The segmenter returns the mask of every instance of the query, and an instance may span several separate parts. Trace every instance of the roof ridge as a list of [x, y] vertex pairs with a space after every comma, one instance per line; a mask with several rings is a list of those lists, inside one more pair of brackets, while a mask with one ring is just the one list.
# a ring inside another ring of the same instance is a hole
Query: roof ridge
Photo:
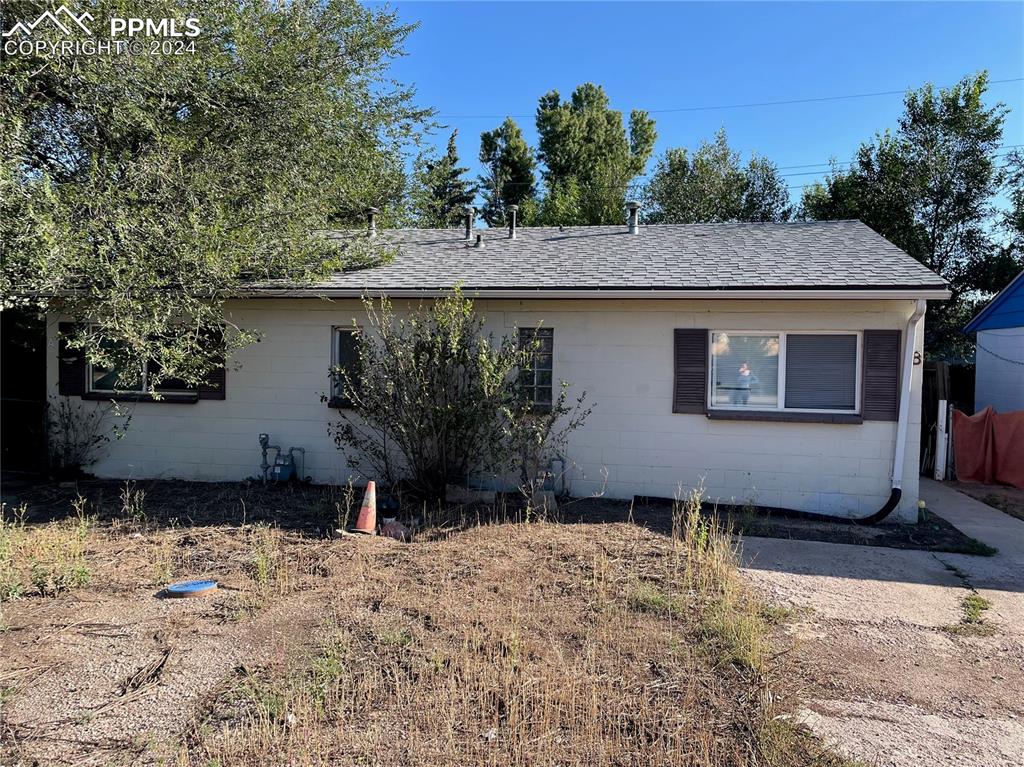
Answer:
[[[858, 219], [797, 220], [777, 222], [772, 221], [762, 222], [733, 221], [725, 222], [659, 223], [640, 223], [641, 229], [699, 227], [750, 227], [785, 226], [818, 226], [849, 223], [866, 224]], [[517, 231], [558, 230], [617, 229], [628, 232], [626, 224], [577, 224], [561, 225], [517, 226]], [[417, 232], [460, 233], [464, 231], [464, 227], [425, 227], [405, 226], [402, 227], [379, 228], [378, 233], [395, 232]], [[505, 226], [498, 227], [474, 227], [474, 233], [485, 233], [489, 231], [502, 232], [507, 231]], [[360, 232], [364, 230], [362, 226], [343, 229], [331, 229], [323, 230], [329, 233]]]

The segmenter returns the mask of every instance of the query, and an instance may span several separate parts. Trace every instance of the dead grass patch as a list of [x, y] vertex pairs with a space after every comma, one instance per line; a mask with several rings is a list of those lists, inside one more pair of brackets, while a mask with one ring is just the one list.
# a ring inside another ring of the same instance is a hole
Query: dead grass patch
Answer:
[[[329, 538], [345, 496], [325, 493], [311, 514], [326, 521], [316, 537], [311, 523], [267, 510], [315, 496], [285, 492], [250, 496], [235, 526], [173, 523], [160, 484], [148, 483], [141, 514], [123, 514], [124, 498], [88, 532], [89, 565], [99, 576], [80, 603], [49, 600], [42, 615], [32, 597], [15, 602], [14, 629], [0, 644], [31, 675], [59, 657], [62, 679], [73, 680], [89, 705], [63, 700], [57, 678], [10, 692], [12, 711], [34, 712], [12, 718], [20, 759], [73, 762], [102, 748], [112, 763], [126, 756], [125, 728], [132, 727], [148, 758], [181, 765], [345, 764], [404, 765], [671, 765], [732, 767], [838, 765], [806, 732], [791, 725], [771, 683], [775, 670], [769, 633], [773, 614], [739, 580], [735, 543], [715, 520], [699, 513], [699, 496], [678, 505], [671, 535], [626, 524], [567, 524], [515, 521], [515, 512], [463, 510], [430, 516], [437, 525], [411, 545], [377, 538]], [[157, 601], [155, 593], [168, 579], [215, 577], [223, 587], [208, 600]], [[59, 749], [35, 723], [49, 708], [58, 708]], [[196, 508], [195, 501], [175, 499], [175, 509]], [[117, 662], [112, 681], [100, 670]]]
[[777, 715], [764, 681], [768, 639], [760, 605], [739, 580], [732, 538], [699, 512], [699, 497], [682, 505], [678, 534], [671, 540], [621, 523], [590, 529], [544, 522], [469, 527], [408, 547], [361, 540], [345, 587], [336, 594], [338, 602], [361, 607], [336, 612], [322, 629], [327, 640], [291, 661], [282, 674], [249, 674], [211, 701], [179, 759], [184, 764], [253, 765], [263, 763], [412, 765], [676, 764], [681, 765], [839, 764]]

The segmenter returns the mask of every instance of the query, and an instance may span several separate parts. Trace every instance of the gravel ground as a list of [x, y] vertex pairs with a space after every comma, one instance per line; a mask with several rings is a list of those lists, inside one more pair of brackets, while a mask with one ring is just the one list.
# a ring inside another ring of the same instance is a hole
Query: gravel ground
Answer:
[[[945, 488], [928, 506], [958, 522], [957, 514], [971, 518], [970, 534], [1002, 549], [992, 558], [866, 548], [838, 544], [751, 538], [744, 541], [745, 572], [773, 601], [796, 609], [786, 629], [796, 639], [791, 659], [805, 705], [802, 716], [812, 730], [850, 756], [888, 767], [1018, 767], [1024, 763], [1024, 526]], [[956, 629], [964, 617], [962, 599], [973, 592], [992, 602], [980, 631]], [[999, 515], [997, 536], [985, 533], [988, 513]]]

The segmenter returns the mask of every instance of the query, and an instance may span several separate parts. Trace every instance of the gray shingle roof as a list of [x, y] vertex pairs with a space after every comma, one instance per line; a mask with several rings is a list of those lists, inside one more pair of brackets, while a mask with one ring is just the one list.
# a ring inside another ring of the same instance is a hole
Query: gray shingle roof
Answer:
[[[380, 291], [445, 289], [460, 281], [467, 290], [616, 290], [883, 289], [945, 289], [945, 281], [859, 221], [642, 226], [639, 235], [630, 235], [625, 226], [519, 228], [517, 240], [509, 240], [505, 229], [475, 230], [484, 237], [485, 248], [469, 247], [461, 229], [405, 229], [380, 231], [379, 241], [397, 246], [397, 257], [387, 265], [335, 275], [315, 287]], [[330, 235], [342, 240], [354, 233], [335, 232]]]

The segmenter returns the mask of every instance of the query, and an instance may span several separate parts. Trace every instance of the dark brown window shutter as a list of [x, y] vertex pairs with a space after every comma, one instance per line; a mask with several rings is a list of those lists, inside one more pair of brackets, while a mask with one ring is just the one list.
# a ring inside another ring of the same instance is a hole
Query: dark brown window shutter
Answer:
[[674, 329], [674, 380], [673, 413], [706, 413], [707, 385], [708, 329]]
[[[198, 386], [198, 399], [205, 400], [226, 400], [226, 363], [224, 358], [220, 357], [217, 361], [218, 365], [208, 373], [206, 379]], [[218, 343], [223, 339], [220, 331], [214, 331], [213, 335]]]
[[58, 325], [59, 336], [58, 357], [58, 390], [61, 395], [70, 396], [82, 396], [86, 390], [86, 357], [83, 349], [73, 349], [68, 347], [68, 339], [74, 335], [76, 328], [76, 324], [63, 322]]
[[198, 399], [213, 400], [226, 400], [226, 367], [222, 360], [219, 365], [208, 374], [205, 381], [198, 387]]
[[864, 420], [894, 421], [898, 418], [901, 339], [901, 330], [865, 330], [863, 337], [863, 360], [862, 415]]

